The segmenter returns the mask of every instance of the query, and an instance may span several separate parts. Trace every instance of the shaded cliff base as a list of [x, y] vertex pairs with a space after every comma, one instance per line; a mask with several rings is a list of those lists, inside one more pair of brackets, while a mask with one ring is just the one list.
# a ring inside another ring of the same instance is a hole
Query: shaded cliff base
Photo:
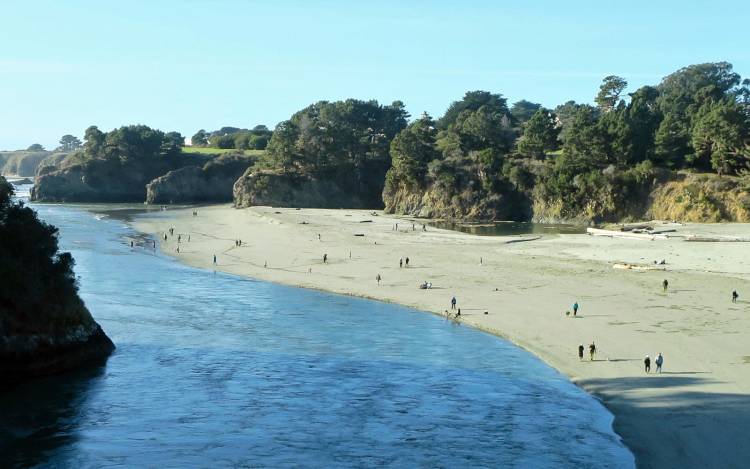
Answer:
[[0, 352], [0, 373], [3, 377], [0, 391], [10, 388], [20, 383], [39, 377], [67, 372], [76, 369], [105, 363], [107, 359], [115, 349], [113, 342], [106, 335], [99, 325], [95, 324], [93, 330], [88, 333], [81, 329], [69, 340], [53, 344], [42, 338], [30, 336], [3, 338], [3, 346]]

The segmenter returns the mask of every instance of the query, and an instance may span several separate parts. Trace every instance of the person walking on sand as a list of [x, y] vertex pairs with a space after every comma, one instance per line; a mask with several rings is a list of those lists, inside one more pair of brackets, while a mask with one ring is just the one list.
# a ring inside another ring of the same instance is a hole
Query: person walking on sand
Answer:
[[323, 257], [323, 262], [324, 264], [327, 263], [327, 254], [324, 254]]
[[572, 305], [573, 312], [573, 316], [575, 317], [579, 308], [579, 306], [577, 302], [573, 302], [575, 303]]
[[213, 258], [213, 264], [216, 265], [217, 263], [217, 257], [214, 253]]
[[738, 296], [739, 296], [737, 291], [735, 290], [733, 290], [732, 295], [732, 302], [735, 303], [737, 302]]
[[669, 283], [667, 279], [664, 279], [662, 283], [663, 287], [663, 291], [666, 293], [668, 289]]
[[451, 300], [451, 309], [456, 309], [456, 307], [457, 301], [455, 295]]
[[661, 352], [659, 352], [655, 361], [656, 366], [656, 370], [657, 374], [662, 372], [662, 368], [663, 362], [664, 360], [662, 355]]
[[131, 239], [130, 245], [131, 249], [134, 247], [134, 243]]
[[405, 265], [408, 269], [409, 265], [409, 257], [406, 257], [405, 260]]
[[578, 352], [579, 360], [581, 361], [583, 360], [584, 352], [584, 348], [583, 344], [579, 344], [578, 348]]
[[646, 373], [650, 373], [651, 365], [651, 360], [649, 355], [646, 355], [644, 362], [645, 371]]
[[402, 268], [403, 266], [403, 258], [400, 258], [399, 261], [399, 267]]
[[378, 273], [376, 276], [376, 279], [378, 286], [381, 280], [381, 275]]
[[596, 347], [594, 342], [592, 341], [593, 342], [589, 345], [590, 359], [592, 361], [594, 361], [594, 359], [596, 352]]
[[321, 240], [321, 235], [322, 234], [318, 233], [318, 238], [320, 242]]

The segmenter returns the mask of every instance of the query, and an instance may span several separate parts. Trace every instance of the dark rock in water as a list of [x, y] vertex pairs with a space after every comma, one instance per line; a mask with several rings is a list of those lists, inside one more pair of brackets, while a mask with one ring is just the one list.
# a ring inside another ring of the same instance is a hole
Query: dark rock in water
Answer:
[[203, 167], [189, 166], [174, 170], [151, 181], [146, 187], [146, 202], [159, 204], [172, 203], [228, 202], [232, 200], [233, 184], [253, 162], [250, 158], [239, 155], [224, 155], [206, 163]]
[[3, 377], [3, 381], [0, 385], [0, 390], [10, 387], [17, 383], [41, 376], [61, 373], [86, 366], [103, 364], [116, 347], [97, 323], [93, 323], [93, 327], [88, 330], [82, 326], [74, 327], [68, 334], [63, 337], [31, 336], [20, 337], [16, 336], [0, 337], [0, 373]]
[[373, 208], [373, 202], [363, 198], [356, 192], [342, 188], [338, 181], [301, 176], [275, 171], [255, 171], [251, 167], [234, 185], [234, 203], [236, 207], [263, 206], [317, 208]]
[[28, 178], [24, 178], [20, 179], [15, 179], [10, 181], [14, 186], [20, 185], [33, 184], [33, 180]]

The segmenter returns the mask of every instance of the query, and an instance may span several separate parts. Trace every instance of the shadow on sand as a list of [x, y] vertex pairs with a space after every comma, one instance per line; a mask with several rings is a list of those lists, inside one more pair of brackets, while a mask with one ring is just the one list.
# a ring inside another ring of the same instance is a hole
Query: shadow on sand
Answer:
[[[580, 380], [578, 384], [599, 397], [616, 416], [614, 428], [622, 436], [625, 444], [635, 453], [638, 468], [737, 468], [746, 467], [750, 458], [750, 446], [748, 442], [748, 429], [750, 425], [750, 395], [711, 392], [698, 389], [717, 382], [709, 377], [694, 376], [703, 372], [688, 371], [683, 373], [667, 372], [637, 377]], [[659, 396], [654, 396], [651, 390], [657, 391]]]

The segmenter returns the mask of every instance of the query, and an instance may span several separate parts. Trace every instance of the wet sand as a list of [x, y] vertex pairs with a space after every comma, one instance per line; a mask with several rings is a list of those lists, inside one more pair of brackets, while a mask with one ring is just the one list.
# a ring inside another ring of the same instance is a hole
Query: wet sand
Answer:
[[[602, 400], [615, 416], [615, 429], [635, 454], [639, 467], [743, 467], [750, 458], [750, 446], [745, 444], [750, 424], [750, 243], [695, 243], [679, 238], [651, 241], [591, 237], [586, 235], [544, 235], [535, 241], [511, 242], [530, 237], [480, 237], [432, 228], [422, 231], [420, 222], [396, 218], [354, 210], [302, 210], [261, 207], [239, 210], [226, 205], [198, 208], [198, 216], [192, 216], [192, 208], [148, 214], [135, 218], [134, 227], [155, 237], [163, 251], [190, 265], [297, 286], [390, 301], [438, 314], [450, 309], [450, 300], [455, 295], [463, 323], [506, 338], [532, 352]], [[750, 236], [750, 225], [677, 225], [677, 236], [689, 233]], [[648, 264], [665, 259], [664, 271], [613, 270], [613, 262]], [[654, 359], [659, 351], [665, 358], [663, 374], [645, 374], [642, 361], [647, 353]], [[594, 340], [598, 351], [594, 361], [588, 360], [588, 345]], [[575, 300], [581, 305], [576, 318], [565, 315]], [[579, 343], [587, 348], [584, 362], [576, 356]], [[742, 295], [737, 303], [730, 302], [733, 288]], [[424, 281], [432, 282], [433, 289], [422, 290], [417, 287]], [[408, 257], [409, 267], [399, 268], [399, 259]], [[669, 291], [662, 292], [662, 279], [669, 279]], [[175, 235], [162, 239], [170, 227], [175, 227]], [[183, 237], [177, 254], [177, 235]]]

